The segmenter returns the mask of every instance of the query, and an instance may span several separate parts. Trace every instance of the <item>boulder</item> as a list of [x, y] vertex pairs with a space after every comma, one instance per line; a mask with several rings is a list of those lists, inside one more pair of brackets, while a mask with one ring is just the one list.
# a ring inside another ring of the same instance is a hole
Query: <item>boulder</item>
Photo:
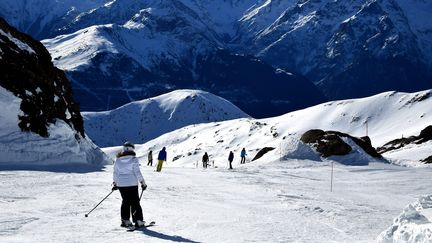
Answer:
[[276, 148], [272, 147], [265, 147], [261, 149], [255, 156], [252, 160], [253, 161], [254, 161], [260, 158], [265, 154], [270, 151], [274, 150]]
[[427, 164], [432, 164], [432, 155], [422, 160], [421, 161]]
[[314, 148], [319, 152], [321, 156], [326, 157], [337, 155], [341, 156], [349, 154], [352, 151], [352, 147], [341, 138], [349, 138], [371, 156], [377, 158], [381, 158], [381, 156], [372, 146], [371, 141], [369, 137], [365, 137], [359, 138], [351, 136], [351, 135], [335, 131], [325, 131], [318, 129], [312, 129], [303, 134], [301, 138], [301, 141], [308, 144], [313, 144]]

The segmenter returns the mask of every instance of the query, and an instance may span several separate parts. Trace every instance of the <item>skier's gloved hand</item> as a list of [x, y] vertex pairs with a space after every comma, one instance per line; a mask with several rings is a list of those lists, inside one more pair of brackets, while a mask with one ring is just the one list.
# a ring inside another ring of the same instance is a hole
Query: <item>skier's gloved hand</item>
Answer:
[[112, 190], [113, 191], [118, 189], [118, 188], [115, 182], [113, 182], [112, 185], [113, 185]]
[[145, 182], [143, 181], [141, 181], [141, 186], [142, 190], [146, 190], [147, 186]]

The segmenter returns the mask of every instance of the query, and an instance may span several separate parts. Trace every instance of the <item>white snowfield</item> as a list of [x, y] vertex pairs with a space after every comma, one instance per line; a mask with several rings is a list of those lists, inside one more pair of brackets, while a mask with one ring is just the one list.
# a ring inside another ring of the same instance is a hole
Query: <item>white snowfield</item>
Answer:
[[0, 165], [2, 168], [10, 166], [17, 167], [25, 165], [28, 166], [44, 166], [74, 164], [84, 164], [101, 165], [111, 162], [93, 142], [87, 138], [82, 138], [79, 143], [75, 138], [76, 132], [67, 124], [61, 120], [57, 120], [55, 124], [50, 125], [49, 130], [50, 137], [44, 138], [35, 133], [27, 132], [22, 132], [18, 125], [18, 115], [23, 113], [20, 109], [21, 100], [5, 89], [0, 86], [0, 105], [1, 109], [0, 116]]
[[230, 102], [220, 97], [204, 91], [196, 90], [177, 90], [172, 92], [152, 98], [130, 103], [113, 110], [101, 112], [82, 112], [86, 132], [92, 140], [94, 142], [101, 147], [113, 146], [128, 140], [134, 143], [144, 143], [161, 135], [188, 125], [228, 120], [239, 118], [250, 117]]
[[[0, 171], [2, 182], [0, 189], [0, 242], [16, 243], [37, 242], [222, 242], [376, 242], [377, 237], [391, 225], [394, 217], [400, 213], [404, 207], [422, 195], [430, 194], [431, 168], [412, 168], [380, 163], [372, 163], [367, 166], [348, 166], [335, 164], [333, 192], [330, 192], [330, 163], [304, 160], [269, 161], [241, 166], [236, 158], [233, 172], [223, 168], [163, 168], [161, 173], [154, 172], [154, 167], [140, 166], [149, 188], [144, 193], [141, 203], [146, 221], [156, 221], [156, 226], [143, 231], [128, 232], [120, 226], [120, 195], [117, 190], [86, 218], [84, 216], [111, 191], [112, 165], [101, 171], [83, 173], [31, 171]], [[410, 228], [413, 233], [430, 230], [430, 217], [427, 223], [423, 218], [419, 227], [410, 223]], [[395, 242], [417, 242], [400, 240]]]

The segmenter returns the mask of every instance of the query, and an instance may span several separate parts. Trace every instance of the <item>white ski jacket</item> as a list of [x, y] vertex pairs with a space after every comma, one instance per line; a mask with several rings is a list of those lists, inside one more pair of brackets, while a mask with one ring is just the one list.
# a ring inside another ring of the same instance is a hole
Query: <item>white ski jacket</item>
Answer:
[[139, 167], [139, 163], [138, 159], [134, 156], [123, 156], [116, 159], [116, 161], [114, 165], [113, 180], [118, 187], [138, 186], [138, 182], [145, 182]]

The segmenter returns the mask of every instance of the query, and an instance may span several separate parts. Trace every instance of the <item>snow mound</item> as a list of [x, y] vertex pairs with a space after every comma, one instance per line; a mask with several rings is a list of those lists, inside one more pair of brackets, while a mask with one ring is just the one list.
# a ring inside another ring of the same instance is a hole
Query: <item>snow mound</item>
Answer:
[[21, 100], [2, 87], [0, 87], [0, 105], [2, 109], [0, 116], [0, 165], [4, 166], [11, 165], [15, 166], [26, 165], [45, 165], [82, 164], [101, 165], [109, 163], [109, 160], [100, 149], [87, 138], [83, 138], [79, 135], [65, 122], [59, 119], [54, 124], [50, 124], [48, 129], [50, 137], [46, 138], [34, 133], [21, 131], [18, 125], [19, 120], [18, 115], [23, 113], [20, 109]]
[[418, 201], [407, 206], [399, 216], [394, 220], [393, 225], [389, 227], [386, 231], [382, 232], [377, 239], [378, 242], [383, 243], [414, 242], [418, 243], [423, 242], [432, 242], [432, 195], [428, 195], [420, 198]]
[[319, 154], [309, 145], [302, 142], [299, 137], [293, 136], [292, 136], [285, 141], [285, 146], [284, 159], [286, 160], [291, 159], [308, 160], [317, 161], [321, 161], [321, 158]]
[[371, 162], [378, 162], [382, 160], [374, 158], [368, 154], [358, 145], [351, 139], [343, 136], [342, 140], [350, 146], [352, 150], [349, 154], [342, 156], [331, 156], [326, 158], [322, 158], [318, 152], [314, 149], [312, 145], [307, 144], [301, 141], [299, 137], [293, 136], [289, 137], [285, 143], [284, 154], [284, 160], [297, 159], [301, 160], [322, 161], [333, 161], [337, 162], [341, 164], [350, 165], [367, 165]]
[[130, 103], [113, 110], [104, 112], [83, 112], [85, 130], [95, 143], [102, 147], [112, 146], [121, 144], [126, 140], [136, 143], [144, 143], [161, 135], [188, 125], [195, 124], [228, 120], [247, 117], [249, 116], [227, 100], [207, 92], [196, 90], [178, 90], [160, 96]]

